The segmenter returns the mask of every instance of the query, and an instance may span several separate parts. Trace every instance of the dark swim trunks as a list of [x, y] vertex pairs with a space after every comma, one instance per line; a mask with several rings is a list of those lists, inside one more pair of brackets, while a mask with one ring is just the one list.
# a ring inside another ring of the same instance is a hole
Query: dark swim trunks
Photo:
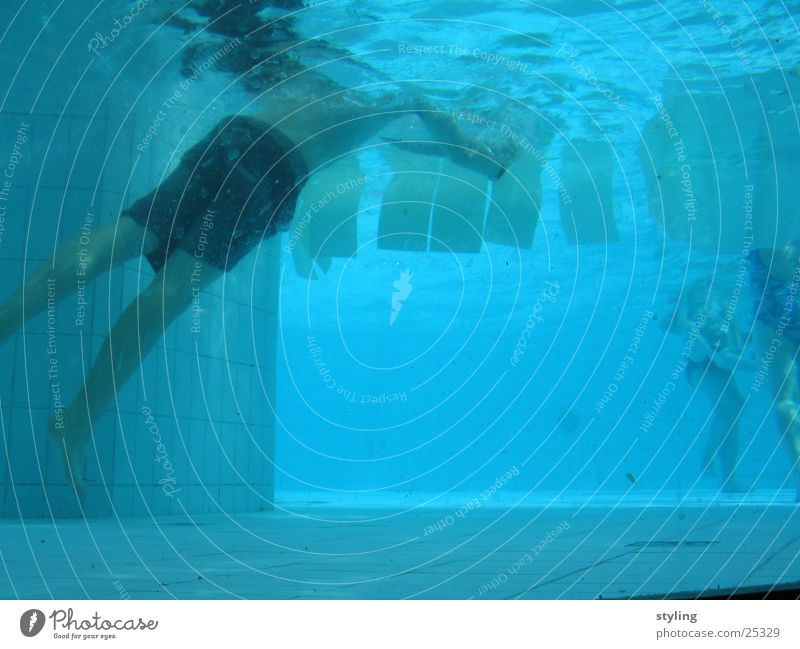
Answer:
[[175, 248], [180, 248], [223, 271], [230, 270], [262, 239], [287, 229], [293, 216], [296, 200], [308, 174], [305, 163], [288, 138], [265, 123], [250, 117], [230, 116], [221, 120], [207, 136], [184, 154], [177, 168], [150, 194], [138, 200], [122, 213], [155, 233], [161, 242], [158, 249], [146, 256], [157, 273]]
[[[800, 294], [798, 285], [791, 281], [787, 283], [769, 272], [769, 268], [762, 260], [759, 254], [751, 255], [750, 274], [756, 318], [776, 331], [780, 331], [795, 343], [800, 344]], [[800, 252], [800, 242], [792, 242], [794, 259]]]

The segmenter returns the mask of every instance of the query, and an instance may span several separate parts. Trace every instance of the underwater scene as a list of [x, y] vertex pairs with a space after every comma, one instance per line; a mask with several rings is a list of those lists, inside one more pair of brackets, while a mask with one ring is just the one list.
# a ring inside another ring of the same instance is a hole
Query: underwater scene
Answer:
[[2, 599], [606, 599], [734, 596], [796, 588], [800, 580], [800, 53], [798, 2], [486, 1], [224, 0], [8, 0], [2, 4], [0, 117], [0, 551]]

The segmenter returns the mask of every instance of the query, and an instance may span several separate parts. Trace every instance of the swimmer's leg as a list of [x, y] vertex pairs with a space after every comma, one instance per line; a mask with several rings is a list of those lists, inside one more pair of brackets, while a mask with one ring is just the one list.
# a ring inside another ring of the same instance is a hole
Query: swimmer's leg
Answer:
[[116, 392], [134, 372], [162, 335], [166, 327], [192, 303], [193, 289], [202, 288], [221, 275], [221, 271], [204, 263], [194, 277], [200, 280], [192, 284], [192, 276], [197, 258], [178, 248], [170, 256], [165, 265], [149, 285], [126, 309], [118, 319], [101, 349], [84, 385], [64, 413], [63, 426], [53, 418], [49, 425], [49, 432], [62, 446], [66, 468], [78, 497], [82, 499], [85, 494], [83, 470], [93, 423]]
[[749, 491], [746, 487], [739, 482], [736, 473], [740, 460], [739, 452], [740, 430], [740, 418], [745, 401], [734, 382], [733, 376], [721, 369], [720, 372], [729, 376], [729, 382], [724, 389], [719, 400], [718, 407], [712, 430], [712, 442], [717, 448], [717, 458], [722, 470], [722, 486], [725, 491], [734, 493]]
[[[719, 394], [718, 390], [715, 389], [716, 384], [711, 377], [707, 378], [708, 370], [702, 367], [692, 367], [686, 369], [686, 377], [691, 386], [698, 392], [702, 391], [711, 404], [716, 404]], [[716, 464], [715, 459], [717, 454], [717, 450], [712, 443], [708, 443], [704, 447], [702, 459], [704, 473], [710, 476], [716, 475]], [[709, 416], [709, 421], [713, 418], [715, 413], [712, 412]]]
[[[800, 415], [797, 411], [800, 407], [800, 385], [798, 381], [798, 345], [787, 336], [783, 336], [771, 363], [769, 373], [769, 379], [773, 392], [779, 432], [788, 449], [793, 467], [798, 502], [800, 500]], [[763, 347], [768, 348], [775, 337], [775, 332], [762, 325], [760, 330]]]
[[738, 481], [736, 471], [739, 461], [739, 422], [744, 401], [730, 372], [712, 365], [707, 370], [702, 383], [703, 388], [712, 404], [713, 410], [710, 421], [709, 440], [706, 448], [705, 459], [708, 466], [717, 461], [722, 469], [722, 489], [728, 492], [741, 492], [746, 490]]
[[[81, 262], [82, 280], [91, 281], [114, 265], [155, 250], [158, 244], [157, 236], [127, 216], [122, 216], [117, 222], [103, 226], [92, 232], [87, 243], [78, 237], [60, 247], [51, 261], [34, 272], [19, 290], [0, 306], [0, 345], [24, 323], [48, 307], [48, 295], [53, 279], [57, 302], [78, 290], [77, 271]], [[81, 258], [84, 249], [87, 253]]]

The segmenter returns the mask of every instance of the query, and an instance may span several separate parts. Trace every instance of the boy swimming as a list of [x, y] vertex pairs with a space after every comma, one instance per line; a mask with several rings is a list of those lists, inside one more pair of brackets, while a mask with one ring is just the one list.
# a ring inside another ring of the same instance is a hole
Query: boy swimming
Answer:
[[[58, 442], [73, 489], [81, 501], [85, 496], [84, 466], [93, 423], [116, 392], [133, 373], [172, 321], [190, 306], [196, 293], [230, 270], [263, 239], [288, 228], [298, 195], [309, 176], [329, 163], [353, 152], [382, 128], [399, 117], [415, 113], [428, 128], [426, 152], [447, 156], [457, 163], [497, 178], [509, 162], [512, 149], [505, 143], [496, 150], [468, 139], [448, 111], [436, 111], [424, 97], [407, 89], [370, 94], [339, 86], [316, 71], [306, 70], [279, 83], [259, 97], [253, 115], [233, 115], [222, 118], [210, 132], [184, 154], [177, 168], [155, 189], [122, 212], [117, 221], [95, 230], [87, 256], [79, 237], [57, 249], [52, 262], [37, 270], [0, 308], [0, 344], [11, 336], [25, 321], [46, 310], [54, 286], [60, 301], [76, 291], [75, 266], [81, 263], [87, 283], [117, 265], [144, 255], [157, 275], [123, 312], [109, 333], [83, 385], [61, 415], [49, 422], [48, 433]], [[203, 256], [194, 254], [202, 242]]]

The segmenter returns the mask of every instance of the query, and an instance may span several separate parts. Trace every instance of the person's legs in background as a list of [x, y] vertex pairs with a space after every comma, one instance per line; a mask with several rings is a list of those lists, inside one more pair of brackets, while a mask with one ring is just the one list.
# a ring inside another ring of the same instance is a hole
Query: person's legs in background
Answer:
[[769, 368], [769, 382], [772, 392], [779, 434], [789, 452], [789, 458], [793, 465], [793, 472], [795, 477], [794, 486], [797, 491], [797, 500], [800, 501], [800, 411], [800, 383], [798, 375], [800, 368], [798, 361], [798, 344], [786, 331], [779, 337], [775, 329], [759, 322], [759, 336], [762, 350], [769, 350], [773, 355]]
[[709, 401], [712, 409], [709, 419], [709, 438], [703, 455], [706, 470], [711, 471], [718, 462], [722, 472], [721, 484], [725, 492], [742, 492], [747, 490], [739, 481], [736, 475], [739, 459], [740, 416], [744, 405], [744, 400], [739, 391], [732, 373], [712, 364], [707, 367], [695, 368], [688, 377], [692, 385], [701, 389]]

